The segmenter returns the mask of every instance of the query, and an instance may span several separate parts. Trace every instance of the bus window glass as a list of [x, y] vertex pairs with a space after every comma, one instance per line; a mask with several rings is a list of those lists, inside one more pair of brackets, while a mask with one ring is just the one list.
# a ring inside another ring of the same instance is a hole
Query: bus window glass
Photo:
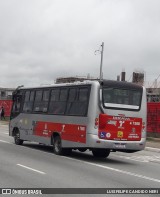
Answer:
[[42, 90], [37, 90], [35, 96], [34, 106], [34, 110], [35, 112], [39, 112], [43, 111], [42, 108], [42, 101], [41, 103], [42, 99], [42, 92], [43, 94]]
[[14, 100], [13, 98], [13, 103], [12, 112], [13, 114], [16, 113], [20, 112], [21, 105], [22, 97], [20, 94], [19, 96], [15, 96]]
[[67, 89], [61, 89], [60, 96], [60, 101], [67, 101], [67, 96], [68, 92]]
[[48, 105], [49, 99], [49, 90], [45, 90], [43, 93], [43, 97], [41, 107], [42, 107], [42, 111], [45, 112], [47, 112]]
[[30, 96], [30, 102], [33, 102], [34, 100], [35, 91], [31, 91]]
[[67, 98], [67, 89], [62, 89], [60, 92], [60, 89], [56, 89], [52, 90], [51, 94], [51, 98], [49, 106], [49, 113], [54, 114], [63, 114], [65, 113]]
[[141, 93], [139, 92], [134, 91], [133, 94], [132, 98], [133, 100], [132, 101], [134, 105], [139, 105], [139, 98], [141, 98]]
[[30, 91], [26, 91], [25, 94], [24, 102], [23, 107], [23, 112], [31, 112], [32, 111], [33, 101], [30, 102]]
[[59, 99], [60, 90], [59, 89], [55, 89], [51, 91], [51, 101], [58, 101]]
[[[68, 100], [67, 107], [67, 115], [83, 116], [86, 116], [87, 112], [88, 105], [88, 101], [89, 89], [87, 88], [79, 88], [78, 91], [79, 96], [78, 99], [73, 100], [69, 101]], [[71, 99], [71, 95], [70, 94], [73, 93], [73, 89], [72, 92], [69, 92], [69, 99], [70, 97]], [[76, 92], [75, 90], [75, 95], [73, 95], [76, 99]]]
[[36, 91], [35, 101], [41, 101], [42, 97], [42, 90], [38, 90], [40, 91]]
[[29, 101], [30, 91], [26, 91], [25, 96], [25, 100], [26, 102]]
[[71, 102], [75, 101], [76, 97], [76, 90], [78, 89], [74, 88], [71, 88], [69, 91], [68, 101]]
[[30, 113], [32, 111], [33, 107], [34, 100], [35, 92], [33, 89], [30, 93], [29, 106]]
[[118, 108], [127, 109], [131, 109], [136, 110], [140, 109], [141, 101], [142, 92], [140, 90], [136, 90], [128, 89], [129, 90], [124, 89], [112, 88], [104, 87], [103, 90], [103, 102], [105, 107]]
[[79, 101], [87, 101], [88, 99], [88, 88], [80, 88], [79, 91]]

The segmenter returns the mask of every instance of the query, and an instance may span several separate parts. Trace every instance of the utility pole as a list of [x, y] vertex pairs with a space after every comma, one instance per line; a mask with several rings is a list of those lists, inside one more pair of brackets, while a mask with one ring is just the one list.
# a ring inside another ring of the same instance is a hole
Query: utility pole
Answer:
[[104, 43], [103, 41], [101, 46], [102, 48], [100, 52], [101, 54], [100, 68], [100, 78], [99, 76], [101, 82], [103, 78], [102, 65], [103, 67], [103, 55], [104, 47]]
[[100, 54], [101, 54], [100, 68], [100, 73], [99, 80], [102, 81], [103, 77], [102, 67], [103, 65], [103, 56], [104, 46], [104, 42], [102, 42], [101, 47], [100, 45], [101, 49], [95, 51], [95, 55]]

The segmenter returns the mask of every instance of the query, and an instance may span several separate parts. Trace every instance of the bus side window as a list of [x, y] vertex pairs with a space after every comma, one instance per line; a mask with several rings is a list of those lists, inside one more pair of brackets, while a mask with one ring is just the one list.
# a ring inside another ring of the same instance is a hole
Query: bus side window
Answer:
[[41, 90], [37, 90], [35, 96], [34, 107], [33, 111], [36, 112], [42, 112], [41, 101], [42, 103], [42, 95], [43, 91]]
[[67, 105], [67, 109], [66, 114], [69, 115], [76, 115], [75, 102], [76, 102], [77, 92], [77, 88], [70, 88], [69, 91], [68, 100]]
[[21, 111], [22, 102], [23, 92], [18, 92], [18, 93], [13, 95], [13, 104], [10, 118], [12, 119], [13, 118], [17, 116]]
[[35, 95], [35, 91], [34, 90], [30, 92], [30, 101], [29, 99], [30, 103], [29, 106], [30, 104], [30, 111], [32, 111], [33, 107], [34, 99]]
[[71, 91], [70, 89], [69, 96], [70, 99], [71, 95], [72, 93], [73, 95], [74, 100], [70, 101], [71, 100], [68, 100], [67, 109], [67, 115], [74, 115], [81, 116], [85, 116], [87, 112], [88, 103], [89, 93], [89, 89], [87, 88], [77, 88], [78, 93], [78, 97], [76, 91], [74, 90], [75, 91], [74, 94], [73, 94], [73, 90]]
[[89, 98], [88, 100], [89, 94], [89, 89], [87, 88], [80, 88], [79, 91], [79, 100], [77, 108], [79, 108], [79, 115], [85, 116], [87, 112], [88, 102]]
[[34, 91], [29, 92], [31, 91], [26, 91], [25, 94], [25, 96], [23, 108], [23, 112], [32, 112], [34, 97]]
[[43, 112], [47, 112], [49, 99], [49, 95], [50, 91], [48, 90], [44, 90], [43, 95], [42, 102], [42, 106], [41, 104], [42, 110]]
[[12, 112], [15, 113], [20, 112], [21, 102], [21, 98], [22, 100], [21, 96], [17, 96], [14, 98]]
[[49, 106], [49, 113], [54, 114], [64, 114], [65, 112], [67, 100], [68, 93], [68, 89], [67, 88], [63, 88], [61, 89], [55, 89], [51, 91], [51, 98]]

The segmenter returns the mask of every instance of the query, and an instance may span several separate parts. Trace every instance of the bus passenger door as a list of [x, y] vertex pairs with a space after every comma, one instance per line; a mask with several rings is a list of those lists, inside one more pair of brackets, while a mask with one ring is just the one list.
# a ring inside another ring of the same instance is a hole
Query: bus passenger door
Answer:
[[19, 115], [21, 109], [22, 101], [22, 94], [20, 91], [18, 94], [14, 94], [13, 97], [13, 101], [11, 113], [10, 119], [12, 119]]

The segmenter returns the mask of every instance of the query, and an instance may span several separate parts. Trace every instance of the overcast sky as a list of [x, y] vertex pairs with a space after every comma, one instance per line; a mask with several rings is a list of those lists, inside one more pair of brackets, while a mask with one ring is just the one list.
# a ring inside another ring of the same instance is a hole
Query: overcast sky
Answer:
[[103, 41], [104, 43], [103, 76], [108, 79], [116, 79], [123, 69], [126, 71], [126, 80], [131, 80], [131, 76], [132, 72], [136, 71], [145, 73], [145, 80], [151, 83], [159, 76], [160, 72], [160, 0], [0, 0], [0, 87], [16, 87], [20, 85], [30, 86], [53, 83], [57, 77], [82, 76], [87, 76], [89, 74], [94, 77], [99, 77], [100, 54], [95, 55], [94, 51], [99, 49]]

